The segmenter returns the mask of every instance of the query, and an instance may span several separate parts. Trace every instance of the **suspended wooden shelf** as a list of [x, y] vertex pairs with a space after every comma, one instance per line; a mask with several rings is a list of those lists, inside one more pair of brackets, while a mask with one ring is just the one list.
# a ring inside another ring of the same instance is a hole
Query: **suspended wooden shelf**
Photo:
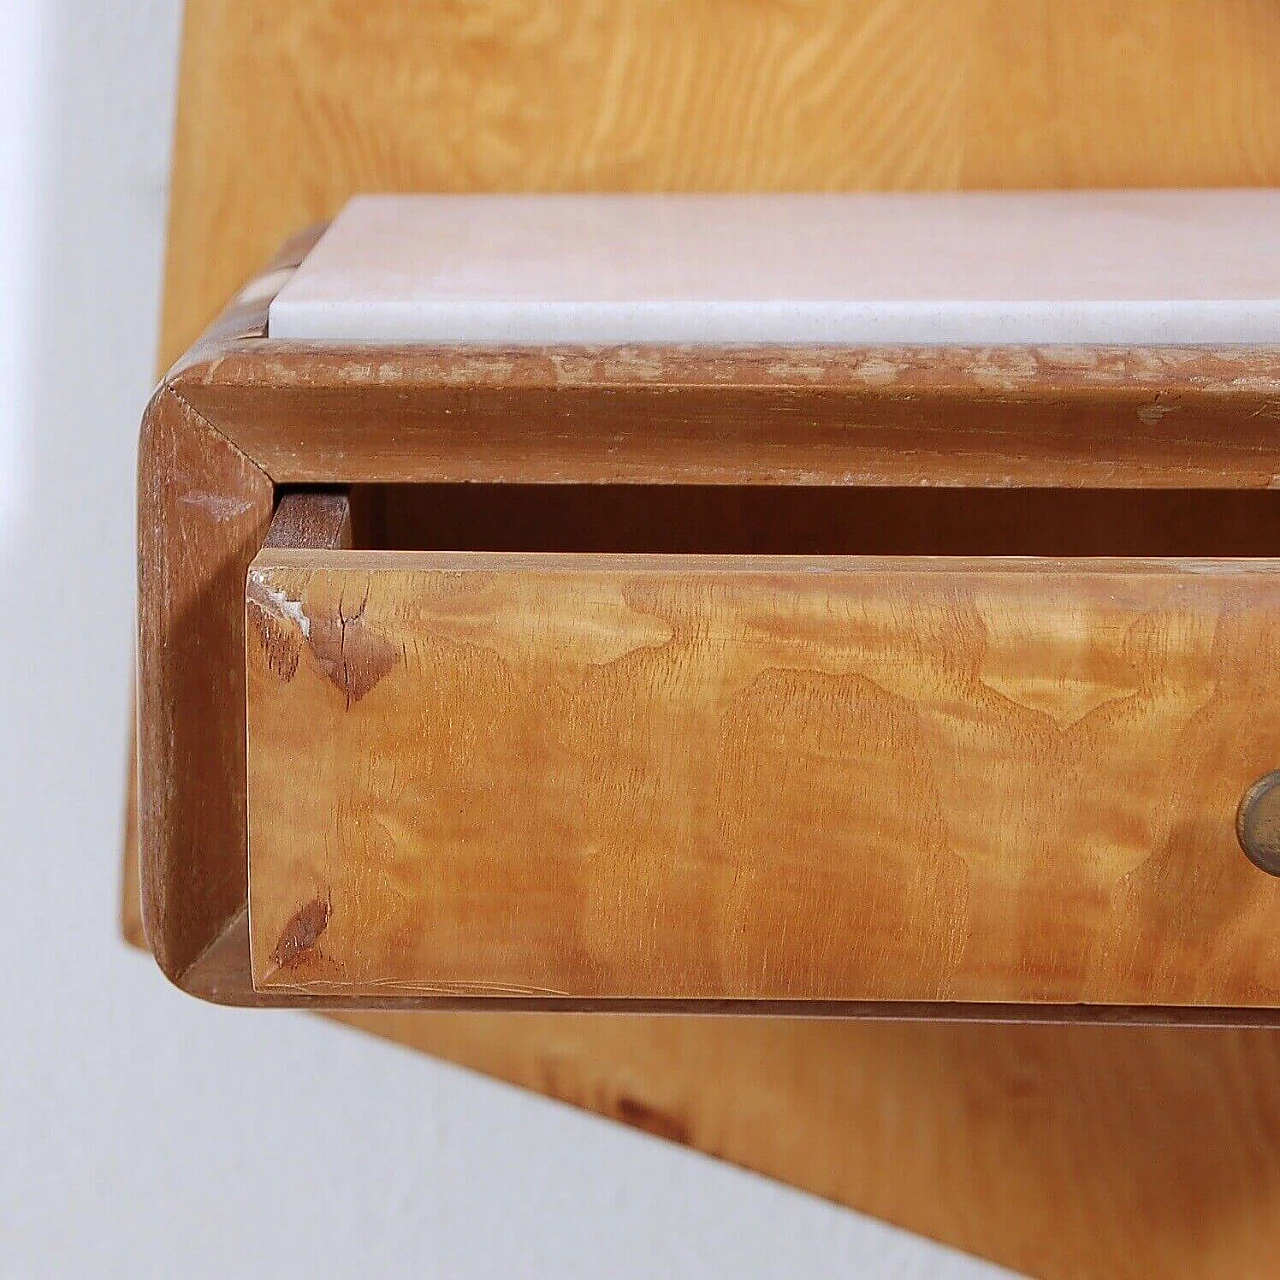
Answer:
[[[341, 360], [318, 341], [266, 335], [266, 310], [305, 248], [249, 290], [154, 405], [143, 501], [155, 516], [143, 573], [176, 568], [144, 633], [144, 759], [152, 762], [139, 828], [149, 845], [146, 893], [162, 966], [199, 994], [239, 1002], [343, 1003], [334, 995], [254, 986], [246, 909], [245, 650], [241, 646], [248, 564], [287, 528], [283, 491], [343, 488], [353, 516], [351, 550], [306, 543], [314, 556], [440, 553], [1118, 557], [1133, 560], [1247, 560], [1273, 555], [1274, 360], [1201, 329], [1219, 347], [676, 364], [535, 358], [529, 351], [457, 365], [457, 352], [390, 354], [375, 377], [367, 344]], [[269, 11], [191, 1], [187, 9], [163, 341], [170, 364], [291, 227], [334, 214], [357, 192], [1262, 187], [1280, 181], [1280, 33], [1263, 6], [1145, 0], [1118, 18], [1111, 6], [679, 6], [554, 0], [527, 17], [371, 0], [357, 10], [336, 5], [275, 4]], [[1280, 1233], [1280, 1053], [1273, 1032], [865, 1018], [500, 1012], [346, 1012], [346, 1022], [687, 1144], [1041, 1277], [1270, 1275]], [[1190, 582], [1182, 626], [1136, 626], [1144, 593], [1168, 586], [1167, 574], [1082, 611], [1072, 586], [1053, 689], [1001, 666], [1010, 645], [1055, 656], [1029, 621], [1030, 595], [1002, 614], [994, 663], [978, 669], [998, 714], [1044, 728], [1028, 741], [1026, 769], [1053, 735], [1169, 712], [1163, 734], [1142, 739], [1169, 761], [1165, 791], [1147, 769], [1116, 812], [1090, 811], [1072, 783], [1113, 767], [1094, 740], [1040, 775], [1052, 782], [1031, 811], [1080, 817], [1111, 838], [1073, 863], [1066, 828], [999, 850], [1039, 861], [1005, 898], [1010, 923], [1065, 877], [1087, 888], [1077, 918], [1048, 917], [1063, 945], [1016, 930], [984, 982], [1009, 974], [1023, 999], [1001, 999], [1003, 1017], [1269, 1018], [1273, 881], [1245, 860], [1233, 808], [1272, 757], [1265, 680], [1254, 687], [1258, 715], [1245, 711], [1241, 690], [1269, 650], [1265, 588], [1237, 610], [1219, 570]], [[961, 953], [925, 951], [918, 928], [959, 914], [959, 877], [933, 876], [950, 897], [907, 917], [934, 872], [956, 866], [920, 836], [983, 789], [939, 784], [933, 816], [903, 807], [897, 819], [914, 843], [885, 845], [912, 879], [867, 882], [936, 969]], [[304, 966], [341, 940], [339, 899], [300, 898], [268, 950]], [[992, 1017], [987, 1003], [940, 991], [915, 1011]], [[772, 731], [789, 743], [805, 703], [775, 698]], [[935, 682], [916, 691], [936, 716], [947, 706], [927, 650], [912, 655]], [[599, 951], [600, 932], [556, 940], [544, 957]], [[968, 883], [988, 925], [1001, 904], [990, 877]], [[1219, 320], [1263, 300], [1246, 289], [1216, 300]], [[340, 852], [377, 851], [349, 813]], [[154, 712], [167, 699], [186, 708], [159, 744]], [[409, 667], [352, 704], [358, 716], [377, 706]], [[127, 870], [126, 922], [138, 938], [136, 872]], [[708, 927], [690, 954], [732, 955]], [[837, 733], [812, 771], [821, 782], [845, 741]], [[628, 972], [596, 968], [595, 987], [623, 990]], [[149, 659], [145, 636], [163, 634], [174, 660]], [[1251, 237], [1216, 244], [1224, 260], [1248, 255]], [[872, 974], [883, 997], [912, 970]], [[1078, 992], [1068, 1004], [1049, 988], [1069, 973]], [[794, 876], [786, 892], [816, 898], [815, 885]], [[157, 750], [175, 786], [156, 789]], [[510, 477], [541, 459], [539, 482]]]

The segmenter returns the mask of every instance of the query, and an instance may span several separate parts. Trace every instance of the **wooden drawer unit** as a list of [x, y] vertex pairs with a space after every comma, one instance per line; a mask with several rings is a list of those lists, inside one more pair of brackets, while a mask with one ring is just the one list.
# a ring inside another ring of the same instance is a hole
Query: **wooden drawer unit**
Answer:
[[306, 247], [296, 243], [166, 380], [147, 411], [141, 469], [140, 785], [144, 904], [149, 939], [165, 972], [196, 995], [245, 1004], [745, 1010], [1202, 1022], [1280, 1022], [1280, 880], [1269, 874], [1275, 827], [1265, 778], [1280, 766], [1280, 492], [1274, 492], [1280, 387], [1276, 348], [1265, 345], [451, 344], [292, 340], [267, 333], [265, 306]]
[[[339, 486], [351, 495], [355, 549], [527, 553], [1261, 560], [1278, 554], [1270, 513], [1279, 423], [1276, 335], [1077, 335], [1076, 349], [1017, 350], [1018, 333], [955, 352], [876, 351], [894, 339], [781, 359], [702, 352], [564, 351], [565, 339], [540, 355], [451, 361], [424, 341], [413, 354], [266, 335], [266, 298], [290, 273], [267, 277], [253, 301], [228, 317], [222, 340], [204, 344], [149, 414], [143, 468], [142, 760], [148, 929], [165, 968], [189, 990], [235, 1002], [315, 1005], [379, 1003], [372, 999], [254, 991], [249, 967], [243, 660], [248, 563], [262, 550], [275, 505], [297, 487]], [[1280, 10], [1275, 5], [1140, 0], [1139, 4], [727, 4], [548, 0], [516, 14], [506, 7], [285, 1], [265, 7], [188, 0], [163, 325], [166, 363], [175, 361], [285, 231], [337, 211], [355, 190], [594, 191], [1236, 187], [1280, 182]], [[1280, 1043], [1274, 1030], [1096, 1026], [1096, 1020], [1275, 1021], [1272, 1006], [929, 1003], [943, 1017], [1075, 1019], [1070, 1026], [920, 1020], [509, 1013], [507, 997], [461, 1011], [348, 1009], [337, 1020], [361, 1030], [685, 1145], [1044, 1280], [1271, 1277], [1280, 1240]], [[1114, 972], [1133, 975], [1140, 957], [1165, 965], [1160, 938], [1179, 933], [1217, 939], [1199, 969], [1220, 984], [1225, 964], [1265, 972], [1265, 942], [1252, 962], [1237, 944], [1271, 910], [1270, 878], [1251, 867], [1228, 835], [1232, 799], [1222, 796], [1209, 863], [1153, 845], [1144, 868], [1123, 882], [1134, 905], [1133, 959], [1106, 957]], [[1113, 852], [1142, 840], [1104, 818]], [[339, 897], [315, 951], [340, 939]], [[370, 716], [393, 675], [352, 708]], [[949, 792], [934, 803], [953, 817], [970, 798]], [[126, 920], [135, 925], [134, 866], [126, 874]], [[1172, 800], [1162, 829], [1188, 839]], [[1170, 779], [1199, 803], [1187, 766]], [[1214, 243], [1241, 247], [1266, 237], [1236, 233]]]

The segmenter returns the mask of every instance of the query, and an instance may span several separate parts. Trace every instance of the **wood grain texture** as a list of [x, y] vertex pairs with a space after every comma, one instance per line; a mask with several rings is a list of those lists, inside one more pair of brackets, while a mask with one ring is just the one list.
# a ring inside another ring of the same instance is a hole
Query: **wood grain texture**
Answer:
[[[1076, 465], [1055, 471], [1038, 463], [1054, 457], [1053, 414], [1065, 406], [1078, 424], [1127, 414], [1146, 452], [1142, 474], [1159, 483], [1270, 481], [1269, 413], [1280, 387], [1270, 349], [1083, 351], [1051, 356], [957, 349], [932, 364], [915, 352], [884, 378], [869, 377], [867, 361], [890, 365], [892, 352], [827, 351], [819, 369], [755, 351], [668, 349], [637, 362], [635, 352], [587, 355], [562, 379], [557, 357], [539, 353], [523, 368], [494, 353], [292, 349], [263, 334], [261, 314], [280, 269], [243, 291], [200, 343], [168, 374], [147, 415], [140, 476], [140, 577], [144, 591], [140, 675], [143, 919], [168, 936], [155, 946], [163, 967], [190, 991], [211, 989], [190, 968], [217, 939], [241, 935], [231, 927], [247, 904], [244, 856], [226, 850], [222, 836], [244, 836], [241, 675], [217, 673], [219, 663], [241, 661], [240, 634], [223, 618], [189, 655], [150, 623], [184, 596], [212, 615], [228, 601], [228, 574], [243, 572], [279, 486], [318, 477], [327, 481], [492, 478], [492, 462], [507, 446], [511, 480], [710, 480], [747, 492], [766, 479], [836, 480], [853, 504], [856, 483], [901, 493], [979, 476], [998, 487], [1048, 475], [1073, 489], [1095, 474], [1112, 481], [1122, 472], [1112, 458], [1096, 474]], [[1144, 407], [1159, 400], [1176, 385], [1194, 400], [1204, 467], [1191, 473]], [[866, 417], [896, 424], [871, 471], [848, 472]], [[216, 980], [221, 999], [260, 1004], [245, 954], [239, 984], [232, 980], [227, 948]], [[1260, 488], [1207, 537], [1229, 541], [1267, 493]], [[273, 633], [273, 662], [295, 670], [301, 653], [287, 635]], [[750, 999], [873, 1000], [880, 996], [795, 991]], [[986, 435], [984, 454], [952, 426], [968, 412]], [[333, 1003], [393, 1000], [393, 993], [324, 993]], [[1083, 546], [1108, 547], [1097, 512]], [[647, 452], [638, 472], [625, 465], [626, 441]], [[472, 412], [496, 386], [503, 393], [492, 415]], [[759, 429], [775, 408], [783, 415], [772, 443]], [[1231, 1008], [1208, 994], [1199, 1003], [1232, 1021]], [[950, 388], [945, 407], [926, 407], [939, 384]], [[1034, 989], [993, 998], [1027, 1002], [1043, 999]], [[271, 405], [287, 405], [291, 427], [280, 426]], [[714, 999], [661, 991], [636, 998]], [[556, 451], [588, 463], [559, 469]], [[1273, 528], [1276, 510], [1268, 505], [1257, 513]], [[200, 510], [208, 516], [197, 537], [191, 524]], [[332, 642], [346, 627], [338, 622], [324, 632]], [[1205, 527], [1211, 505], [1191, 519]], [[1149, 373], [1134, 395], [1137, 370]], [[628, 419], [627, 391], [638, 396]], [[911, 1001], [953, 998], [923, 993]], [[163, 820], [151, 825], [146, 804]], [[170, 898], [185, 905], [167, 915]], [[996, 394], [980, 390], [994, 377]]]
[[315, 0], [308, 4], [208, 1], [188, 5], [177, 128], [165, 322], [167, 363], [188, 346], [222, 300], [297, 227], [333, 214], [354, 191], [716, 191], [1273, 185], [1280, 181], [1280, 12], [1267, 0], [1142, 0], [1136, 3], [961, 0], [751, 0], [493, 0], [406, 6], [399, 0]]
[[1168, 562], [545, 555], [265, 550], [247, 575], [251, 905], [255, 986], [324, 995], [545, 995], [591, 999], [980, 1001], [1270, 1005], [1280, 991], [1280, 883], [1246, 861], [1235, 840], [1234, 812], [1248, 786], [1280, 762], [1280, 561]]
[[285, 549], [303, 549], [321, 551], [351, 548], [353, 536], [352, 512], [347, 494], [341, 491], [303, 493], [287, 492], [279, 499], [263, 544], [263, 552]]
[[[136, 823], [136, 867], [125, 866], [124, 922], [127, 934], [135, 917], [164, 973], [177, 983], [192, 988], [201, 957], [245, 914], [247, 890], [244, 760], [243, 582], [248, 563], [270, 529], [276, 488], [267, 475], [184, 397], [178, 385], [181, 361], [162, 381], [143, 414], [138, 457], [138, 575]], [[229, 345], [243, 346], [265, 336], [269, 301], [318, 235], [315, 227], [292, 234], [262, 269], [241, 288], [187, 354], [188, 361], [202, 362]]]
[[[188, 0], [172, 198], [161, 355], [167, 367], [289, 231], [334, 211], [356, 190], [865, 188], [1280, 183], [1279, 13], [1269, 0], [1148, 0], [1126, 5], [1037, 3], [727, 5], [709, 0], [655, 9], [647, 24], [642, 5], [467, 6], [441, 6]], [[350, 1024], [677, 1141], [1046, 1279], [1272, 1277], [1279, 1240], [1280, 1039], [1273, 1033], [813, 1022], [797, 1020], [409, 1013], [346, 1015]], [[762, 145], [764, 117], [719, 107], [714, 84], [727, 74], [773, 96], [785, 73], [807, 126], [770, 150]], [[861, 22], [867, 31], [843, 76], [808, 76], [796, 51], [815, 23]], [[696, 112], [680, 94], [656, 94], [644, 66], [670, 63], [706, 87]], [[773, 48], [737, 39], [721, 57], [724, 34], [736, 22], [775, 25]], [[912, 46], [934, 39], [961, 72], [917, 69]], [[613, 13], [634, 33], [620, 56]], [[575, 140], [600, 135], [589, 164]], [[840, 128], [819, 129], [823, 107]]]
[[242, 583], [245, 570], [268, 529], [274, 493], [268, 478], [166, 385], [155, 396], [144, 420], [139, 462], [138, 660], [139, 716], [139, 821], [143, 920], [149, 944], [165, 973], [176, 979], [243, 905], [246, 881], [242, 719], [223, 713], [244, 700]]
[[[246, 547], [256, 551], [257, 529], [270, 518], [273, 489], [262, 474], [164, 381], [166, 365], [160, 364], [161, 386], [145, 413], [139, 445], [138, 543], [139, 547], [139, 642], [147, 628], [151, 641], [160, 640], [182, 607], [196, 617], [199, 607], [218, 609], [222, 600], [203, 602], [206, 575], [216, 580], [224, 556], [243, 557]], [[196, 361], [224, 344], [265, 336], [269, 301], [318, 237], [319, 226], [293, 233], [226, 304], [185, 356]], [[127, 780], [121, 907], [121, 930], [133, 945], [147, 946], [138, 819], [142, 773], [139, 768], [139, 716], [145, 714], [172, 745], [176, 740], [172, 711], [141, 701], [136, 678], [133, 703], [134, 733]], [[182, 913], [178, 929], [194, 927], [207, 942], [215, 922], [225, 923], [227, 904], [244, 895], [230, 886], [245, 884], [243, 868], [237, 873], [234, 859], [223, 858], [221, 873], [213, 878], [213, 910]], [[162, 652], [138, 659], [138, 678], [154, 672], [168, 694], [194, 673]], [[178, 818], [165, 824], [164, 839], [186, 839], [191, 829]], [[142, 609], [143, 562], [150, 591], [163, 593], [150, 610]], [[238, 824], [234, 814], [211, 817], [214, 831], [233, 832]], [[235, 518], [257, 505], [257, 522], [249, 536]], [[174, 939], [161, 952], [190, 956], [192, 944]], [[231, 725], [212, 749], [216, 755], [239, 730]], [[195, 703], [204, 712], [220, 701], [221, 692]], [[169, 557], [191, 557], [174, 573], [168, 564]], [[167, 522], [175, 511], [184, 517], [171, 529]], [[157, 858], [164, 859], [160, 844], [150, 845]], [[155, 766], [166, 767], [177, 757], [166, 757]], [[161, 798], [159, 807], [168, 812], [171, 800]], [[199, 636], [187, 635], [188, 643], [200, 646]], [[157, 898], [152, 871], [150, 897]], [[195, 895], [204, 896], [207, 886], [200, 886]]]
[[1269, 488], [1280, 484], [1274, 446], [1280, 410], [1280, 359], [1271, 347], [1181, 348], [652, 348], [516, 350], [459, 347], [361, 350], [271, 342], [224, 343], [187, 359], [177, 377], [183, 396], [281, 484], [435, 481], [580, 483]]

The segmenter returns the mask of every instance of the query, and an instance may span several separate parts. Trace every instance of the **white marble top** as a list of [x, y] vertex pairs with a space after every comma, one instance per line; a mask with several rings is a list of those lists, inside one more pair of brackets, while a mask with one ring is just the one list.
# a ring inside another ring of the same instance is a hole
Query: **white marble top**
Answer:
[[820, 344], [1280, 342], [1280, 189], [1204, 191], [730, 196], [368, 196], [351, 200], [270, 306], [269, 332], [273, 338], [332, 342], [566, 344], [671, 342]]

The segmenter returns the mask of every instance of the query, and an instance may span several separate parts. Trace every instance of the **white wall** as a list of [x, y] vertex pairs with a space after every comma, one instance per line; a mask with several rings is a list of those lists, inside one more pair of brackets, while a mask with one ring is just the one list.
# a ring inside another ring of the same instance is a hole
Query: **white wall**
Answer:
[[5, 0], [0, 7], [0, 662], [0, 796], [3, 921], [0, 938], [0, 1276], [250, 1277], [259, 1275], [628, 1276], [763, 1276], [978, 1277], [995, 1271], [880, 1225], [663, 1143], [300, 1015], [223, 1011], [183, 998], [117, 937], [118, 852], [131, 652], [134, 442], [153, 361], [179, 14], [175, 5], [132, 0]]

